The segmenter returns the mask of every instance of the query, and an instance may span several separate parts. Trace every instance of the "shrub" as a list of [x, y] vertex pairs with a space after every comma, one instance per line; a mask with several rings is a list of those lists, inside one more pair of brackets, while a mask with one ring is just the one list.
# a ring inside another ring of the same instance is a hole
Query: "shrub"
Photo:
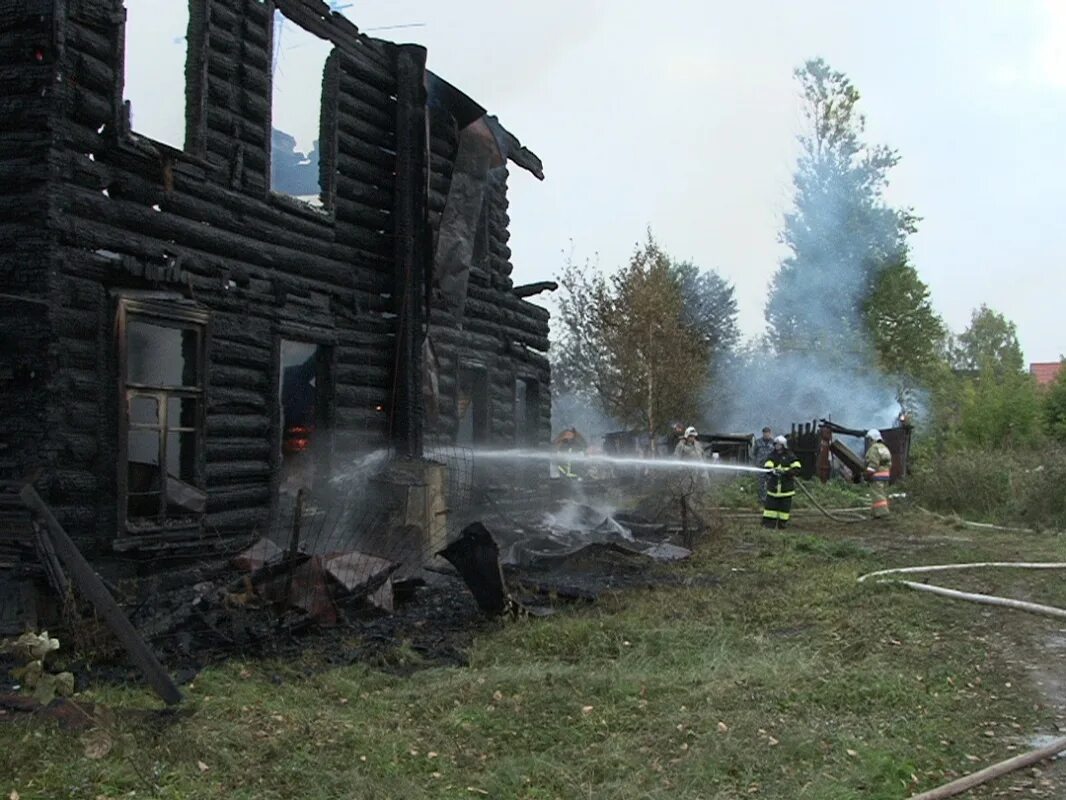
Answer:
[[1038, 527], [1066, 527], [1066, 497], [1062, 490], [1066, 477], [1066, 447], [1054, 444], [1040, 448], [1012, 450], [959, 449], [936, 454], [925, 450], [914, 460], [907, 488], [918, 504], [935, 511], [957, 514], [966, 519], [1006, 522], [1019, 522]]

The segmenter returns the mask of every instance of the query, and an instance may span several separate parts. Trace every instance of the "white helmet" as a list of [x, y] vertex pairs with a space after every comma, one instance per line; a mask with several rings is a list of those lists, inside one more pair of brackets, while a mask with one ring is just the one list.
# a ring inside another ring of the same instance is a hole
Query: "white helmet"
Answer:
[[866, 432], [865, 438], [875, 441], [882, 441], [882, 436], [879, 430], [875, 429], [871, 429]]
[[695, 427], [690, 426], [686, 429], [684, 434], [685, 438], [694, 437], [698, 437], [698, 432]]
[[787, 446], [787, 438], [783, 435], [779, 435], [774, 438], [774, 443], [778, 443], [783, 446]]

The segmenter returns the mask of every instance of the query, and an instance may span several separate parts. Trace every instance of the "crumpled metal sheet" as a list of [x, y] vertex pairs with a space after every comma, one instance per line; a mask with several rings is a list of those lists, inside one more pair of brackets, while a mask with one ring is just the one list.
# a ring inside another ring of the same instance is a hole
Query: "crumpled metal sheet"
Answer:
[[501, 163], [501, 155], [491, 130], [483, 119], [465, 127], [461, 132], [448, 196], [439, 227], [434, 267], [435, 280], [449, 310], [460, 319], [464, 314], [469, 276], [474, 263], [477, 236], [487, 192], [490, 170]]

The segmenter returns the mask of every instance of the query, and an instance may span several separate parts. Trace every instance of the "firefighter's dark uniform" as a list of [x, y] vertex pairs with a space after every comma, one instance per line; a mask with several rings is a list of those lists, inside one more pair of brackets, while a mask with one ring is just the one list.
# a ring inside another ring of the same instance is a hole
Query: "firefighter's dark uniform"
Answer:
[[768, 474], [769, 478], [762, 523], [765, 528], [786, 528], [789, 522], [792, 499], [796, 492], [795, 485], [795, 476], [801, 471], [801, 463], [787, 448], [780, 451], [774, 450], [762, 466], [775, 471]]

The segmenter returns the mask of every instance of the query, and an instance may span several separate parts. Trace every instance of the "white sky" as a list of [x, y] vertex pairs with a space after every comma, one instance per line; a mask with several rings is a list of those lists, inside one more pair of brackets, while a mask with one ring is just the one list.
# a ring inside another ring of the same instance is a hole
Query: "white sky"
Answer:
[[[965, 327], [972, 309], [984, 301], [1016, 322], [1027, 360], [1047, 362], [1066, 352], [1066, 331], [1059, 310], [1066, 254], [1066, 0], [902, 0], [891, 4], [834, 0], [725, 2], [721, 0], [542, 0], [536, 3], [410, 0], [353, 0], [344, 13], [370, 35], [428, 45], [429, 67], [480, 102], [544, 160], [547, 179], [543, 184], [516, 168], [511, 181], [512, 246], [516, 283], [545, 279], [558, 274], [567, 251], [611, 270], [623, 262], [649, 225], [671, 254], [718, 270], [736, 285], [745, 333], [760, 332], [766, 287], [783, 252], [776, 238], [789, 202], [801, 108], [791, 70], [815, 55], [848, 74], [862, 93], [870, 141], [898, 148], [903, 160], [892, 176], [889, 201], [913, 207], [924, 220], [912, 241], [914, 264], [932, 289], [934, 305], [956, 331]], [[153, 6], [162, 17], [172, 13], [173, 0], [129, 0]], [[422, 27], [372, 30], [416, 23]]]

